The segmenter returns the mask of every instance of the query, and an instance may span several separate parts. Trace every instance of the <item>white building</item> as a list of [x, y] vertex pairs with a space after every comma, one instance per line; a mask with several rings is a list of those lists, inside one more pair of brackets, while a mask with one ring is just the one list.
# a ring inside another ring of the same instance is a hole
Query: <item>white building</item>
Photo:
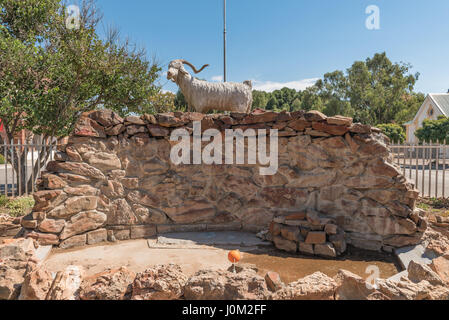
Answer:
[[419, 142], [415, 135], [415, 131], [422, 126], [423, 121], [427, 119], [436, 120], [441, 115], [449, 117], [449, 93], [444, 94], [438, 93], [430, 93], [426, 98], [412, 121], [405, 123], [406, 129], [406, 139], [407, 143], [417, 143]]

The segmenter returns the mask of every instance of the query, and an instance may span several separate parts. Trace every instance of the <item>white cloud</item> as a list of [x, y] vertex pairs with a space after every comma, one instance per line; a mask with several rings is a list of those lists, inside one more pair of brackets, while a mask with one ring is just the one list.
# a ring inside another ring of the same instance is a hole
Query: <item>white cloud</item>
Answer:
[[297, 81], [283, 82], [262, 81], [258, 81], [254, 80], [253, 83], [253, 89], [256, 90], [270, 92], [281, 89], [285, 87], [297, 90], [302, 90], [306, 89], [306, 88], [314, 85], [317, 80], [319, 80], [319, 78], [312, 78], [310, 79], [305, 79]]
[[219, 82], [223, 81], [223, 76], [219, 75], [218, 76], [214, 76], [210, 79], [213, 81]]

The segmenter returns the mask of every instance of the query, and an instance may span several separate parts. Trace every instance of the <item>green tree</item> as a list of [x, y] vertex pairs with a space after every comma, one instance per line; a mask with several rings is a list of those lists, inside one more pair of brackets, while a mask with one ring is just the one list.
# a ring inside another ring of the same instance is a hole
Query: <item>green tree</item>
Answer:
[[268, 110], [276, 110], [278, 107], [278, 102], [277, 100], [273, 95], [269, 100], [267, 104], [266, 110], [267, 109]]
[[328, 115], [340, 114], [354, 117], [356, 121], [373, 125], [392, 122], [402, 123], [411, 119], [422, 104], [425, 96], [413, 92], [414, 86], [419, 77], [419, 73], [410, 74], [411, 65], [403, 63], [392, 63], [384, 53], [378, 53], [364, 61], [356, 61], [346, 72], [336, 71], [325, 74], [323, 80], [319, 80], [315, 86], [323, 104], [323, 111]]
[[389, 137], [390, 141], [394, 143], [402, 143], [405, 141], [406, 137], [405, 131], [403, 127], [400, 125], [392, 123], [388, 123], [390, 124], [380, 124], [376, 126], [380, 129], [381, 129], [384, 134], [388, 137]]
[[[93, 1], [82, 1], [79, 19], [79, 25], [74, 28], [68, 28], [67, 22], [74, 21], [68, 15], [66, 6], [60, 0], [0, 0], [0, 115], [5, 131], [5, 135], [0, 142], [12, 143], [14, 135], [24, 129], [31, 134], [37, 134], [53, 148], [56, 143], [56, 138], [68, 135], [72, 130], [79, 116], [84, 112], [100, 107], [110, 108], [123, 115], [131, 113], [139, 113], [152, 107], [152, 96], [159, 93], [160, 89], [154, 84], [160, 70], [156, 63], [147, 61], [145, 50], [136, 50], [128, 41], [120, 42], [116, 32], [109, 32], [107, 39], [101, 39], [97, 32], [97, 27], [101, 19]], [[14, 148], [13, 152], [9, 153], [7, 161], [15, 164], [16, 175], [25, 179], [24, 167], [27, 152], [22, 148]], [[35, 172], [46, 163], [49, 153], [42, 153], [42, 158], [37, 160]], [[17, 181], [29, 190], [33, 181]]]
[[183, 94], [181, 90], [178, 90], [175, 97], [174, 101], [175, 109], [178, 111], [187, 111], [188, 109], [188, 105]]
[[262, 109], [266, 109], [267, 105], [270, 95], [271, 94], [266, 92], [254, 90], [253, 93], [253, 98], [252, 109], [260, 108]]
[[298, 98], [296, 98], [291, 105], [291, 111], [297, 111], [301, 109], [301, 100]]
[[437, 120], [430, 120], [428, 119], [423, 121], [422, 127], [415, 131], [415, 135], [419, 140], [421, 142], [435, 142], [444, 143], [449, 140], [449, 118], [444, 116], [440, 116]]

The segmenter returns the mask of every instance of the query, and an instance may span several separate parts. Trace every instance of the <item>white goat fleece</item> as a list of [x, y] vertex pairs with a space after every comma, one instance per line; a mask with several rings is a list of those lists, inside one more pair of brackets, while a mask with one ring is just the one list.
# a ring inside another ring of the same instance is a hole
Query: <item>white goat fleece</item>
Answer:
[[251, 81], [246, 81], [242, 83], [235, 83], [229, 82], [223, 83], [213, 82], [209, 82], [192, 77], [184, 68], [184, 64], [190, 65], [196, 74], [209, 65], [203, 66], [198, 72], [192, 64], [184, 60], [179, 59], [171, 62], [167, 74], [167, 79], [171, 80], [179, 86], [189, 106], [198, 112], [203, 113], [214, 110], [221, 111], [227, 111], [243, 113], [250, 113], [252, 102], [252, 85]]

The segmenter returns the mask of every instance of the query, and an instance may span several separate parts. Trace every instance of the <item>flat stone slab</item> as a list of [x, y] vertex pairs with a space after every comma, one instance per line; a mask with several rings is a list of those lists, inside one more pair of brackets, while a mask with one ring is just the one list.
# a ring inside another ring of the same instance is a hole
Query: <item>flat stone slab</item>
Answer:
[[196, 232], [174, 233], [170, 233], [158, 236], [156, 241], [149, 240], [148, 243], [151, 248], [156, 248], [179, 247], [184, 248], [188, 247], [209, 246], [223, 246], [246, 247], [272, 246], [271, 242], [265, 241], [257, 237], [255, 234], [243, 232], [226, 231], [224, 232]]
[[400, 281], [402, 277], [408, 278], [408, 271], [406, 270], [403, 271], [387, 279], [388, 280], [390, 280], [395, 282], [399, 282]]
[[399, 260], [402, 268], [407, 271], [408, 266], [411, 261], [415, 261], [416, 263], [425, 264], [430, 264], [432, 261], [432, 257], [428, 256], [425, 252], [425, 247], [422, 245], [415, 245], [417, 246], [412, 246], [395, 249], [395, 253]]
[[47, 246], [40, 246], [36, 249], [35, 254], [35, 256], [39, 259], [39, 263], [41, 263], [46, 260], [49, 255], [50, 255], [52, 248], [51, 244]]

